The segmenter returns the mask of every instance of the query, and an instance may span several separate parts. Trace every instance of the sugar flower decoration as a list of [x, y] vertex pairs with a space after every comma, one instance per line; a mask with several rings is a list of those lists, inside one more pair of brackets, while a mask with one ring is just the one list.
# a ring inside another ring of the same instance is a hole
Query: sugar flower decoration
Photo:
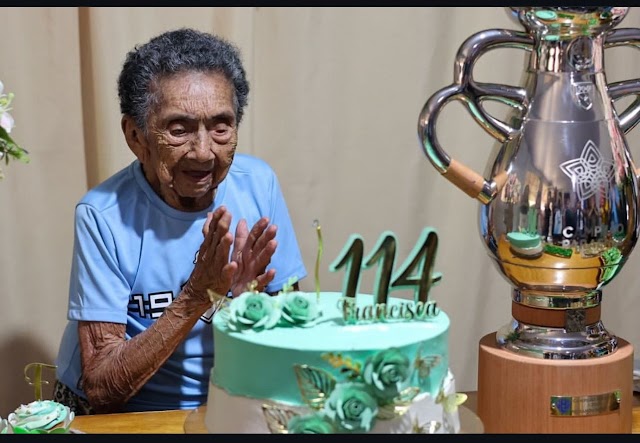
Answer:
[[250, 330], [258, 332], [267, 329], [273, 328], [278, 322], [281, 316], [281, 311], [277, 305], [275, 298], [263, 292], [253, 292], [247, 291], [232, 300], [228, 309], [228, 326], [232, 331], [241, 332]]
[[301, 416], [295, 416], [287, 423], [288, 433], [295, 434], [333, 434], [337, 432], [332, 421], [325, 414], [320, 413]]
[[337, 427], [341, 432], [357, 433], [368, 432], [373, 427], [378, 411], [378, 406], [376, 400], [371, 395], [365, 385], [358, 383], [345, 382], [336, 385], [335, 389], [330, 394], [324, 406], [323, 412]]
[[[28, 152], [19, 146], [9, 135], [15, 125], [15, 121], [9, 112], [11, 109], [11, 103], [14, 97], [13, 93], [4, 94], [4, 84], [0, 80], [0, 160], [4, 159], [6, 165], [11, 158], [27, 163], [29, 162]], [[3, 176], [1, 168], [0, 170], [0, 178]]]
[[401, 392], [405, 388], [411, 374], [411, 361], [399, 350], [395, 348], [390, 348], [379, 352], [373, 356], [368, 358], [364, 366], [363, 373], [363, 377], [366, 384], [370, 387], [371, 393], [375, 396], [377, 400], [385, 404], [393, 401]]
[[322, 316], [322, 312], [314, 294], [297, 291], [280, 293], [279, 297], [282, 304], [282, 319], [293, 325], [308, 327], [315, 325]]
[[315, 296], [309, 293], [293, 290], [293, 286], [297, 281], [297, 277], [291, 277], [284, 286], [282, 290], [277, 297], [282, 311], [282, 320], [286, 323], [296, 326], [310, 327], [316, 324], [322, 315], [319, 303]]

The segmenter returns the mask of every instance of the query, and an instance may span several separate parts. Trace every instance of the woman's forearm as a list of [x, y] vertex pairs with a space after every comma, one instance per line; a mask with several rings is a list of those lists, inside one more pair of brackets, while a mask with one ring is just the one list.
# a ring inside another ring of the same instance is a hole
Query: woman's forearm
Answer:
[[195, 298], [185, 290], [167, 307], [162, 315], [146, 330], [129, 340], [125, 339], [126, 325], [106, 322], [79, 322], [79, 331], [82, 365], [82, 387], [92, 407], [99, 413], [118, 412], [158, 370], [186, 337], [200, 317], [211, 305], [199, 297]]

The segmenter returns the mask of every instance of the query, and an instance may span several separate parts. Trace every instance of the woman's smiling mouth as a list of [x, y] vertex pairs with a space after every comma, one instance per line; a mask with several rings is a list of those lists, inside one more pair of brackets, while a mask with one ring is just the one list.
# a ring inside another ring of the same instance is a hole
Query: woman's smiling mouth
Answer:
[[210, 177], [212, 173], [209, 171], [188, 170], [184, 171], [185, 176], [186, 175], [190, 178], [195, 181], [202, 181]]

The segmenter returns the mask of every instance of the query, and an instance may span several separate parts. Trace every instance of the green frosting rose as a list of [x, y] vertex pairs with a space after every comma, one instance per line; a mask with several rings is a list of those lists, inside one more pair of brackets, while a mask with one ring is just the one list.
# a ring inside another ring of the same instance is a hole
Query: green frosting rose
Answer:
[[368, 392], [367, 384], [346, 382], [337, 384], [324, 405], [323, 413], [331, 419], [339, 431], [354, 433], [370, 431], [374, 424], [378, 409], [377, 403], [373, 396]]
[[232, 300], [229, 306], [228, 326], [233, 331], [241, 331], [250, 330], [259, 331], [272, 328], [276, 325], [279, 320], [281, 315], [281, 311], [278, 307], [274, 298], [267, 294], [262, 292], [258, 293], [254, 292], [245, 292]]
[[404, 387], [404, 383], [407, 382], [410, 375], [410, 360], [396, 348], [391, 348], [379, 352], [373, 356], [368, 358], [363, 369], [363, 377], [366, 384], [370, 386], [372, 394], [384, 403], [389, 402], [395, 398]]
[[296, 416], [290, 419], [287, 425], [288, 432], [292, 434], [331, 434], [335, 433], [335, 429], [331, 421], [327, 417], [320, 413], [301, 416]]
[[286, 293], [280, 295], [282, 306], [282, 318], [287, 322], [295, 325], [304, 326], [310, 326], [314, 325], [321, 315], [321, 311], [315, 294], [294, 291]]

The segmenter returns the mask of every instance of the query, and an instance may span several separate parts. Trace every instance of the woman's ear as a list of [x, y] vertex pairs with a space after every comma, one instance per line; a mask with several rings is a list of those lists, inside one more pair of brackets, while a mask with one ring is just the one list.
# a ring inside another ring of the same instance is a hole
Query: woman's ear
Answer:
[[142, 130], [136, 124], [132, 117], [124, 115], [121, 120], [121, 128], [125, 137], [126, 142], [131, 150], [141, 163], [145, 164], [149, 157], [148, 143]]

